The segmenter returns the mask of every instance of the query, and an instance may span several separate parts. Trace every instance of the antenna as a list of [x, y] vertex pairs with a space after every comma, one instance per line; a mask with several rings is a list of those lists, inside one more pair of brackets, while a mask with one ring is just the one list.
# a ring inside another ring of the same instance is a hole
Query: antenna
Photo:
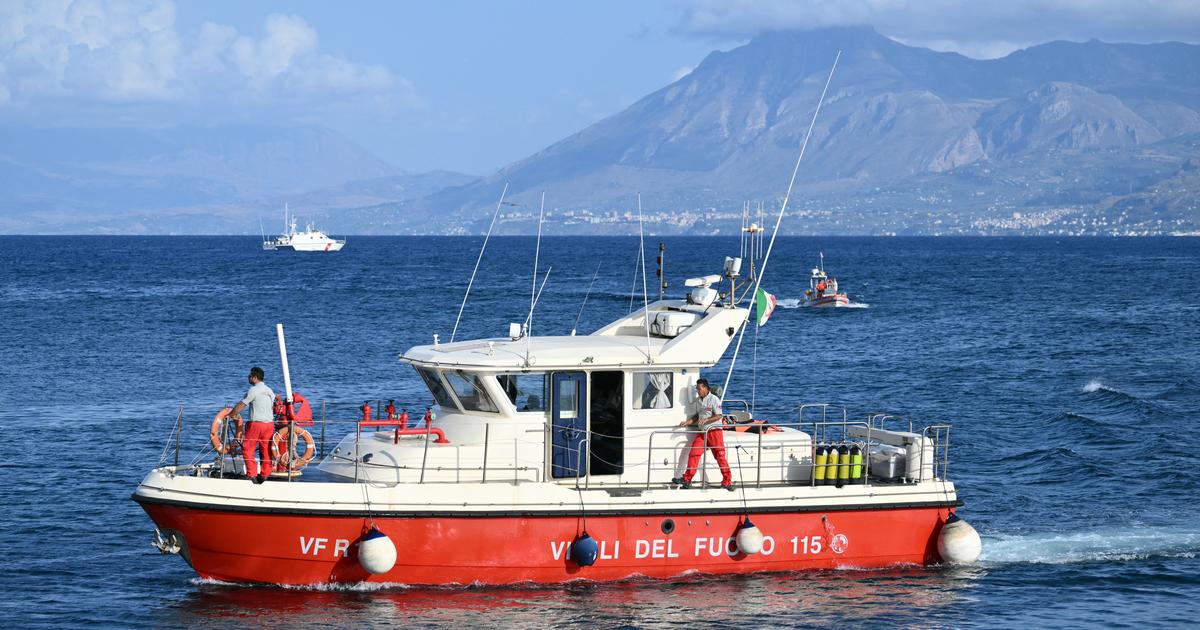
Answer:
[[[799, 168], [829, 86], [840, 58], [841, 50], [836, 55], [804, 139], [782, 204], [776, 222], [770, 241], [768, 245], [758, 277], [755, 282], [752, 296], [756, 296], [761, 285], [761, 281], [764, 276], [778, 231], [790, 199]], [[744, 335], [746, 324], [750, 317], [751, 309], [747, 307], [740, 329], [739, 335], [723, 387], [722, 396], [728, 396], [728, 387]]]
[[589, 285], [579, 311], [574, 325], [571, 330], [571, 336], [575, 336], [580, 319], [585, 307], [593, 285], [598, 275], [598, 273], [601, 267], [601, 263], [598, 263], [592, 279]]
[[452, 332], [450, 342], [453, 343], [461, 318], [466, 303], [483, 255], [485, 251], [501, 207], [510, 183], [506, 182], [492, 218], [489, 228], [482, 245], [473, 271], [466, 289]]
[[528, 364], [530, 353], [532, 330], [533, 312], [536, 299], [537, 275], [537, 271], [540, 254], [540, 243], [544, 213], [545, 190], [543, 191], [541, 197], [535, 254], [533, 270], [531, 281], [531, 302], [526, 333], [526, 363]]
[[654, 363], [651, 355], [650, 336], [650, 312], [648, 308], [648, 296], [645, 265], [644, 234], [642, 207], [640, 191], [637, 195], [639, 222], [639, 239], [640, 245], [639, 249], [643, 284], [644, 312], [644, 320], [647, 348], [647, 363]]
[[[537, 301], [540, 301], [540, 297], [543, 291], [551, 271], [553, 267], [551, 265], [547, 270], [547, 271], [537, 292], [533, 307], [536, 308]], [[528, 325], [529, 321], [532, 317], [533, 308], [531, 311], [531, 312], [524, 325]]]

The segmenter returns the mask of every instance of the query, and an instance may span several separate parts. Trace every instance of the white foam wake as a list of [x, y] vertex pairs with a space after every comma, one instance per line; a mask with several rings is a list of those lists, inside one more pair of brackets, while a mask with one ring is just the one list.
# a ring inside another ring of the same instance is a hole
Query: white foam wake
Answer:
[[1200, 529], [1157, 527], [1121, 527], [1069, 532], [1054, 532], [1014, 535], [984, 535], [981, 561], [991, 563], [1017, 563], [1060, 564], [1084, 562], [1124, 561], [1158, 557], [1193, 558], [1200, 554]]
[[1097, 379], [1092, 379], [1080, 389], [1084, 393], [1091, 393], [1102, 390], [1112, 390]]

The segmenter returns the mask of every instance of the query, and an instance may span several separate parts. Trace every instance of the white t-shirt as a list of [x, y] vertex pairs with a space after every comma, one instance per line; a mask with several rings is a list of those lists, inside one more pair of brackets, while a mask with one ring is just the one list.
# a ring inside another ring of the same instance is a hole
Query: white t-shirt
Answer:
[[274, 421], [273, 406], [276, 394], [262, 381], [249, 388], [242, 402], [250, 408], [250, 415], [249, 422]]
[[702, 429], [707, 430], [719, 426], [723, 420], [723, 416], [720, 398], [710, 391], [708, 395], [698, 399], [696, 402], [697, 407], [698, 423]]

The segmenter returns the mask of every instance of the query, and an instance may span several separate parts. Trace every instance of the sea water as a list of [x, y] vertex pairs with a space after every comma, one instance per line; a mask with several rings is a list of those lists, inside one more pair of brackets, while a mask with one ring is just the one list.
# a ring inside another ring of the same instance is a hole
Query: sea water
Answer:
[[[318, 587], [309, 589], [249, 587], [200, 580], [178, 556], [161, 556], [150, 544], [153, 525], [129, 495], [148, 469], [176, 455], [164, 446], [182, 407], [184, 463], [205, 444], [212, 413], [244, 392], [248, 367], [264, 366], [269, 385], [282, 389], [273, 325], [285, 323], [294, 387], [325, 408], [330, 443], [348, 432], [361, 401], [393, 399], [417, 413], [431, 402], [417, 377], [396, 355], [414, 345], [448, 340], [482, 238], [354, 237], [335, 255], [262, 252], [252, 237], [4, 237], [0, 239], [0, 554], [0, 618], [19, 626], [277, 625], [283, 627], [405, 625], [528, 627], [562, 625], [667, 627], [835, 625], [978, 626], [1185, 625], [1200, 617], [1200, 516], [1196, 420], [1200, 405], [1200, 239], [902, 238], [780, 238], [763, 285], [783, 301], [802, 297], [809, 271], [823, 250], [827, 270], [865, 309], [779, 309], [761, 330], [747, 332], [728, 396], [753, 400], [758, 417], [789, 421], [801, 402], [843, 403], [856, 415], [885, 410], [923, 423], [952, 422], [950, 472], [966, 505], [959, 511], [983, 536], [982, 562], [966, 568], [905, 567], [729, 577], [683, 576], [674, 580], [511, 588]], [[642, 304], [636, 238], [547, 238], [542, 243], [540, 275], [550, 274], [532, 322], [535, 335], [588, 332]], [[494, 238], [484, 258], [456, 338], [500, 337], [528, 315], [534, 250], [532, 238]], [[666, 238], [669, 297], [682, 295], [684, 278], [719, 272], [721, 251], [737, 254], [736, 239]], [[647, 239], [650, 297], [656, 298], [653, 264], [658, 238]], [[723, 381], [729, 357], [706, 375]]]

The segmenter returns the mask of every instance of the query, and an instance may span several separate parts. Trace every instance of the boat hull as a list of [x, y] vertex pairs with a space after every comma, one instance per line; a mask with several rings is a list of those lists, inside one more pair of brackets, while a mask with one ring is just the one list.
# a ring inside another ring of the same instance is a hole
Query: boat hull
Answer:
[[280, 245], [273, 248], [282, 251], [313, 252], [336, 252], [341, 250], [345, 243], [343, 242], [330, 242], [328, 243], [301, 243], [289, 245]]
[[813, 298], [802, 304], [810, 308], [831, 308], [848, 307], [850, 303], [847, 295], [843, 294]]
[[[901, 564], [919, 565], [937, 563], [937, 535], [953, 508], [950, 504], [839, 510], [751, 512], [750, 517], [764, 535], [762, 552], [749, 556], [738, 549], [736, 532], [743, 516], [735, 513], [706, 513], [702, 511], [587, 515], [586, 530], [601, 546], [595, 565], [583, 568], [570, 558], [571, 543], [585, 526], [579, 514], [417, 515], [351, 515], [244, 511], [139, 500], [161, 531], [182, 538], [182, 554], [201, 577], [225, 581], [294, 585], [367, 582], [436, 585], [556, 583], [578, 580], [612, 581], [639, 576], [667, 578], [693, 572], [718, 574], [846, 568], [877, 568]], [[399, 550], [396, 566], [386, 574], [372, 575], [359, 566], [355, 545], [370, 523], [389, 536]]]

